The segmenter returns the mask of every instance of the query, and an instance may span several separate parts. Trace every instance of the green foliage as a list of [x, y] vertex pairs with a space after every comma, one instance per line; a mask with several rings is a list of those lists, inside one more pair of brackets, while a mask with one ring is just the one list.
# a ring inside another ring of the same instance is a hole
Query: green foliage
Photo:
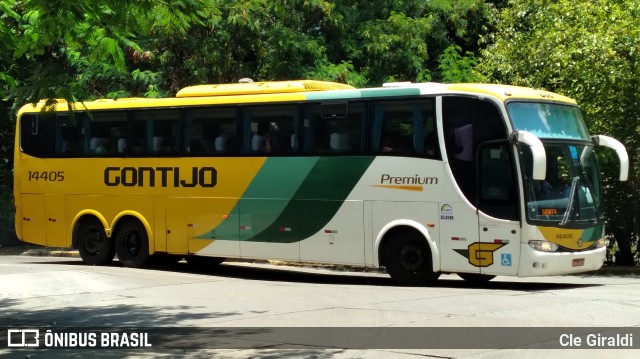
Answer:
[[439, 68], [441, 72], [442, 81], [448, 83], [471, 82], [482, 82], [486, 80], [482, 75], [474, 70], [477, 64], [476, 59], [473, 53], [467, 52], [464, 56], [460, 55], [461, 49], [458, 45], [453, 45], [446, 49], [439, 58]]
[[[591, 132], [595, 134], [608, 134], [622, 141], [629, 152], [631, 165], [640, 161], [640, 140], [638, 136], [640, 113], [640, 92], [638, 86], [640, 71], [640, 29], [637, 24], [640, 20], [640, 3], [633, 0], [610, 1], [600, 0], [573, 0], [549, 1], [515, 0], [501, 12], [497, 31], [484, 39], [489, 45], [482, 55], [480, 70], [496, 81], [543, 88], [565, 94], [577, 99], [583, 110]], [[638, 228], [640, 179], [635, 171], [631, 169], [629, 183], [617, 182], [618, 163], [611, 151], [603, 150], [601, 156], [605, 178], [608, 229], [629, 263], [631, 243], [638, 237]]]
[[[157, 97], [171, 96], [182, 87], [203, 83], [229, 83], [248, 76], [256, 80], [280, 80], [305, 78], [345, 82], [357, 86], [378, 86], [387, 81], [423, 81], [445, 79], [471, 79], [476, 74], [469, 69], [474, 63], [473, 52], [478, 50], [477, 40], [493, 28], [494, 7], [480, 0], [375, 0], [371, 1], [283, 0], [164, 0], [0, 0], [0, 99], [6, 99], [13, 113], [25, 103], [62, 98], [70, 102], [103, 97], [115, 98], [137, 96]], [[12, 149], [13, 118], [13, 114], [1, 125], [2, 145]], [[457, 51], [440, 56], [451, 45]], [[11, 169], [11, 163], [0, 163], [0, 168]]]

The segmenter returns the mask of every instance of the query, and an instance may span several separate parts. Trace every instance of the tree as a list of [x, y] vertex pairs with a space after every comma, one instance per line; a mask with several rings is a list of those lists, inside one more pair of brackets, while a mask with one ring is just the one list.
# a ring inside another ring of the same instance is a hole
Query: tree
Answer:
[[163, 85], [173, 91], [190, 84], [232, 82], [243, 77], [265, 80], [308, 78], [345, 82], [357, 86], [377, 86], [387, 81], [421, 81], [442, 79], [439, 66], [440, 54], [454, 44], [467, 56], [454, 59], [468, 61], [472, 52], [477, 50], [477, 39], [490, 28], [494, 14], [493, 8], [478, 0], [448, 1], [399, 1], [395, 0], [357, 1], [290, 0], [284, 1], [243, 0], [217, 3], [218, 16], [206, 26], [194, 26], [187, 36], [177, 36], [172, 33], [158, 33], [145, 44], [158, 58], [149, 71], [160, 73], [167, 82]]
[[[136, 68], [134, 54], [143, 52], [136, 41], [138, 37], [149, 36], [158, 31], [185, 34], [194, 24], [203, 25], [215, 10], [212, 1], [186, 0], [156, 1], [80, 0], [71, 1], [59, 0], [27, 0], [23, 1], [3, 0], [2, 7], [5, 12], [0, 34], [4, 38], [2, 63], [12, 63], [11, 67], [4, 66], [0, 71], [0, 82], [5, 96], [19, 104], [46, 99], [61, 98], [74, 101], [105, 95], [123, 84], [132, 84], [132, 70]], [[13, 87], [13, 91], [6, 91]]]
[[[484, 38], [489, 45], [482, 53], [479, 70], [496, 81], [542, 88], [568, 95], [576, 99], [582, 108], [591, 132], [595, 134], [608, 134], [622, 141], [627, 148], [632, 164], [640, 160], [640, 139], [637, 135], [640, 116], [640, 92], [638, 87], [640, 71], [640, 29], [637, 25], [640, 18], [640, 3], [632, 0], [609, 1], [601, 0], [571, 0], [549, 1], [515, 0], [500, 13], [497, 31]], [[630, 179], [625, 184], [617, 181], [617, 160], [610, 152], [602, 151], [601, 160], [603, 167], [608, 230], [612, 239], [616, 241], [621, 252], [620, 263], [633, 264], [631, 249], [638, 237], [639, 199], [640, 179], [634, 171], [630, 171]]]
[[171, 96], [182, 87], [195, 84], [235, 82], [244, 76], [257, 80], [280, 80], [304, 78], [344, 82], [357, 86], [378, 86], [387, 81], [465, 80], [477, 75], [472, 69], [478, 39], [492, 28], [494, 14], [493, 7], [480, 0], [375, 0], [371, 1], [353, 0], [337, 1], [315, 0], [168, 0], [159, 2], [150, 0], [0, 0], [0, 95], [12, 112], [0, 125], [3, 152], [0, 167], [8, 171], [12, 168], [13, 114], [22, 104], [47, 99], [52, 106], [58, 97], [70, 103], [102, 97]]

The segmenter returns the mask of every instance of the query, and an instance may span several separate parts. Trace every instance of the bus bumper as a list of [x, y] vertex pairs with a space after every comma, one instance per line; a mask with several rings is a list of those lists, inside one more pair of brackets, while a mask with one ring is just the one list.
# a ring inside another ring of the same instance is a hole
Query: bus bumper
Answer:
[[519, 277], [544, 276], [570, 274], [581, 273], [600, 269], [604, 263], [606, 258], [606, 247], [599, 248], [592, 250], [578, 252], [564, 253], [544, 252], [535, 250], [527, 244], [521, 244], [521, 261], [518, 274]]

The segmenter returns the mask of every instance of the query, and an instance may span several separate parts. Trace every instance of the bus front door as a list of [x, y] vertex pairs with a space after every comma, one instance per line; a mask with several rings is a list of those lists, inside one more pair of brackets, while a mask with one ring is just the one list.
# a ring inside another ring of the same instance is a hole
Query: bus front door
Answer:
[[479, 236], [480, 240], [474, 248], [470, 248], [470, 253], [469, 258], [475, 261], [475, 266], [479, 269], [481, 274], [494, 275], [516, 275], [517, 273], [520, 249], [519, 235], [520, 227], [519, 222], [513, 221], [499, 221], [480, 213], [479, 220]]
[[520, 249], [520, 226], [518, 204], [519, 195], [515, 172], [511, 154], [511, 147], [507, 142], [497, 141], [481, 145], [478, 150], [478, 195], [477, 199], [479, 235], [480, 241], [475, 248], [470, 248], [470, 258], [475, 258], [475, 265], [480, 269], [480, 273], [492, 275], [516, 275], [517, 271]]

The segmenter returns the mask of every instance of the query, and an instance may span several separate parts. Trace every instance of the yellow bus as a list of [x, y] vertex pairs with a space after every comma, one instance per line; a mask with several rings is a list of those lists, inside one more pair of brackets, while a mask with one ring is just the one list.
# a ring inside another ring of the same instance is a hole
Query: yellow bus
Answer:
[[498, 275], [527, 277], [575, 273], [600, 269], [606, 257], [601, 176], [595, 154], [597, 146], [613, 148], [620, 158], [620, 180], [627, 179], [628, 159], [624, 146], [608, 136], [590, 136], [575, 100], [556, 94], [527, 88], [488, 84], [389, 83], [379, 88], [358, 89], [338, 83], [303, 80], [192, 86], [181, 90], [174, 98], [153, 99], [141, 98], [106, 99], [68, 104], [58, 100], [56, 111], [43, 111], [44, 103], [24, 106], [18, 113], [15, 143], [14, 195], [17, 234], [23, 241], [48, 246], [77, 248], [85, 264], [104, 265], [117, 258], [123, 266], [139, 267], [156, 258], [182, 259], [200, 265], [216, 266], [226, 258], [263, 259], [383, 267], [397, 283], [411, 285], [429, 283], [443, 273], [457, 273], [466, 280], [486, 281]]

